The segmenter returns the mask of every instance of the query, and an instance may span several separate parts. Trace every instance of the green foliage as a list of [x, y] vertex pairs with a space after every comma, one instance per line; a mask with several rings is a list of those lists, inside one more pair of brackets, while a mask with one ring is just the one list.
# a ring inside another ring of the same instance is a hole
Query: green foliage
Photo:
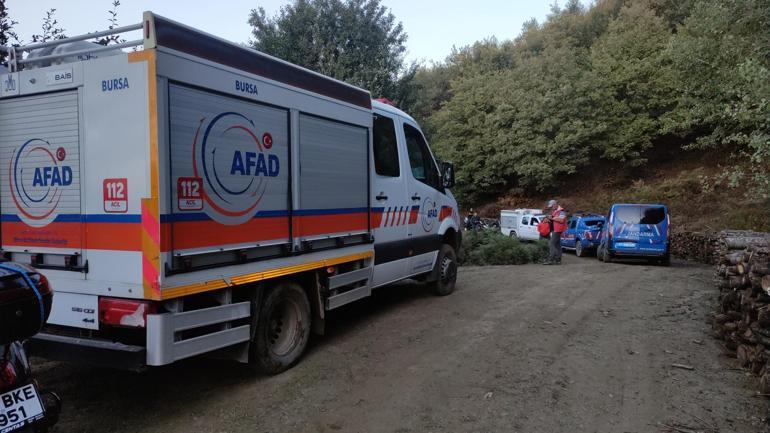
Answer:
[[[119, 27], [118, 16], [117, 8], [121, 5], [120, 0], [113, 0], [111, 4], [112, 9], [108, 10], [108, 29], [112, 30]], [[120, 35], [109, 35], [98, 38], [93, 42], [103, 45], [119, 44], [120, 43], [126, 42], [125, 39], [120, 37]]]
[[[18, 23], [11, 19], [8, 14], [8, 9], [5, 4], [5, 0], [0, 0], [0, 45], [8, 46], [12, 41], [16, 41], [19, 39], [13, 30], [13, 26]], [[5, 51], [0, 50], [0, 63], [3, 63], [6, 59], [7, 55]]]
[[413, 106], [440, 158], [457, 162], [457, 196], [469, 205], [516, 187], [530, 192], [558, 190], [564, 176], [584, 172], [607, 163], [632, 167], [645, 166], [652, 150], [675, 143], [681, 149], [715, 149], [750, 163], [745, 171], [753, 186], [746, 193], [770, 195], [770, 85], [770, 0], [598, 0], [588, 10], [578, 2], [568, 2], [563, 8], [555, 7], [545, 23], [527, 22], [518, 38], [509, 42], [486, 41], [454, 51], [445, 62], [421, 69], [416, 76], [418, 100]]
[[262, 7], [252, 11], [249, 20], [254, 38], [251, 44], [256, 49], [315, 71], [367, 89], [376, 97], [386, 97], [400, 104], [409, 104], [414, 97], [411, 81], [417, 70], [417, 65], [406, 65], [404, 61], [406, 35], [401, 24], [387, 8], [381, 5], [380, 0], [296, 0], [291, 4], [284, 6], [276, 16], [268, 17]]
[[60, 25], [55, 16], [56, 9], [54, 8], [46, 10], [41, 27], [41, 33], [32, 35], [32, 43], [46, 42], [52, 40], [62, 39], [66, 38], [65, 31]]
[[549, 249], [547, 241], [541, 241], [534, 243], [524, 243], [515, 238], [505, 236], [498, 230], [489, 229], [476, 231], [464, 232], [463, 240], [459, 258], [461, 264], [481, 266], [488, 265], [514, 265], [530, 263], [544, 260], [548, 255]]

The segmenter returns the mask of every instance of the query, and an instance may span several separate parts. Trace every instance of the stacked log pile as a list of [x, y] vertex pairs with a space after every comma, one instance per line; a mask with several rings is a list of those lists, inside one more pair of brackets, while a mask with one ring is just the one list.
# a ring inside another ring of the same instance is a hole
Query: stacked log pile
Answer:
[[719, 309], [713, 319], [713, 327], [716, 336], [724, 340], [727, 348], [734, 352], [740, 364], [759, 377], [759, 393], [770, 394], [770, 309], [770, 233], [762, 233], [743, 231], [724, 231], [718, 237], [715, 247], [718, 261], [715, 279], [720, 291], [720, 302]]
[[715, 254], [715, 248], [719, 239], [715, 233], [701, 232], [686, 232], [674, 232], [671, 236], [671, 253], [676, 257], [708, 264], [715, 264], [718, 258]]

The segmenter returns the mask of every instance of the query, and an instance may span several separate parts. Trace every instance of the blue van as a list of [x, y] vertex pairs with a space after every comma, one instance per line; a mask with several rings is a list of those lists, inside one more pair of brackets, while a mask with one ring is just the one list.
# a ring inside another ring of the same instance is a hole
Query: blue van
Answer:
[[599, 258], [605, 262], [609, 262], [616, 258], [645, 258], [666, 265], [670, 265], [669, 227], [670, 221], [669, 212], [667, 206], [660, 204], [613, 204], [607, 218], [606, 228], [601, 235], [601, 243], [599, 249]]
[[579, 257], [585, 256], [597, 248], [599, 244], [599, 235], [605, 223], [605, 217], [602, 215], [579, 214], [571, 217], [567, 223], [567, 230], [563, 232], [560, 241], [562, 248], [568, 250], [574, 250], [576, 255]]

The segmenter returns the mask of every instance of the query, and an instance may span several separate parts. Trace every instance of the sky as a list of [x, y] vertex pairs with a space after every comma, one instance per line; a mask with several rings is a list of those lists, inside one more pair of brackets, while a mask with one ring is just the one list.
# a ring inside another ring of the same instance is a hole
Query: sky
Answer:
[[[382, 4], [391, 9], [397, 20], [402, 22], [408, 35], [406, 60], [427, 63], [444, 60], [454, 46], [461, 47], [492, 36], [500, 40], [512, 39], [520, 33], [523, 23], [533, 17], [542, 22], [550, 11], [551, 0], [382, 0]], [[217, 1], [189, 0], [122, 0], [118, 10], [119, 25], [140, 23], [142, 11], [147, 10], [237, 43], [247, 42], [251, 36], [250, 27], [247, 22], [250, 11], [260, 6], [264, 8], [269, 16], [274, 15], [289, 0], [221, 0]], [[14, 27], [23, 41], [29, 42], [32, 34], [40, 33], [40, 27], [45, 11], [56, 7], [56, 18], [69, 36], [108, 28], [107, 12], [111, 7], [111, 0], [6, 0], [11, 18], [19, 23]]]

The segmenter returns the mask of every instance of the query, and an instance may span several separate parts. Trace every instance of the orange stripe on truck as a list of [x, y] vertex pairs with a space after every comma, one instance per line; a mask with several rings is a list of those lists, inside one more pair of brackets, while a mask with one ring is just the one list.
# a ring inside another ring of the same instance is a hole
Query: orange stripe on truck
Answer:
[[149, 199], [142, 199], [142, 212], [141, 233], [142, 255], [142, 269], [144, 293], [146, 299], [160, 299], [160, 224], [157, 217], [157, 200]]
[[364, 252], [327, 259], [318, 260], [285, 267], [266, 270], [254, 273], [245, 274], [233, 277], [226, 281], [223, 279], [219, 279], [188, 285], [165, 289], [162, 293], [162, 299], [166, 300], [203, 292], [225, 288], [231, 286], [252, 283], [312, 270], [368, 258], [374, 256], [371, 251]]
[[325, 234], [366, 231], [368, 224], [368, 212], [356, 213], [337, 215], [319, 215], [297, 216], [293, 216], [293, 232], [295, 236], [311, 236]]
[[22, 222], [6, 222], [2, 222], [2, 244], [6, 246], [80, 249], [90, 249], [124, 251], [141, 251], [140, 234], [140, 225], [136, 223], [88, 222], [84, 223], [76, 222], [53, 222], [42, 228], [33, 228]]
[[182, 249], [190, 249], [233, 244], [255, 243], [273, 240], [284, 240], [289, 238], [288, 217], [271, 217], [269, 218], [256, 218], [236, 226], [224, 225], [212, 220], [164, 222], [161, 227], [163, 252]]
[[127, 54], [129, 63], [140, 62], [146, 62], [147, 66], [148, 107], [149, 116], [148, 120], [149, 132], [148, 141], [149, 145], [147, 149], [148, 153], [150, 181], [150, 198], [142, 198], [142, 224], [141, 239], [143, 259], [143, 280], [144, 298], [149, 299], [160, 299], [160, 265], [161, 237], [159, 215], [159, 183], [158, 120], [156, 54], [155, 49], [148, 49]]

